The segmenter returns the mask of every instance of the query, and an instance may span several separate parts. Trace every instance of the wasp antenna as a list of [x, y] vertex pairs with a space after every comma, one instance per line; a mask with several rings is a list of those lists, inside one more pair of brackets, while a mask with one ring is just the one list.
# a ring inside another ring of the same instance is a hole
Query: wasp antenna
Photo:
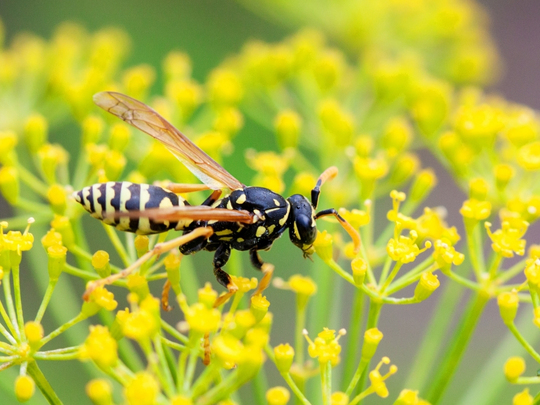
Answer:
[[320, 191], [321, 186], [327, 181], [331, 180], [337, 176], [338, 172], [338, 168], [334, 166], [331, 166], [322, 173], [318, 179], [316, 185], [311, 193], [311, 201], [314, 208], [317, 208], [318, 203], [319, 199]]

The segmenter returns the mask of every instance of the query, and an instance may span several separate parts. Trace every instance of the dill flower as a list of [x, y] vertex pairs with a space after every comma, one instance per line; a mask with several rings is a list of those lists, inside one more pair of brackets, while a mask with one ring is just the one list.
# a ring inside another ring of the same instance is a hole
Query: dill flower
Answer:
[[308, 351], [311, 357], [319, 359], [319, 363], [323, 365], [330, 361], [332, 366], [336, 366], [340, 360], [339, 354], [341, 353], [341, 347], [338, 342], [340, 337], [346, 334], [345, 329], [339, 330], [337, 337], [334, 330], [325, 328], [318, 335], [313, 342], [308, 336], [306, 331], [304, 331], [304, 335], [309, 344]]
[[526, 388], [521, 392], [517, 394], [513, 397], [513, 401], [512, 404], [515, 405], [533, 405], [534, 401], [534, 399], [529, 393], [529, 388]]
[[274, 348], [274, 354], [275, 358], [276, 366], [281, 373], [285, 373], [289, 372], [293, 362], [294, 356], [294, 349], [288, 344], [280, 344]]
[[125, 385], [124, 392], [124, 396], [129, 405], [154, 405], [160, 391], [160, 387], [158, 382], [154, 376], [148, 372], [144, 371], [136, 373], [132, 379]]
[[111, 335], [107, 327], [99, 325], [90, 326], [90, 333], [81, 347], [79, 351], [79, 355], [81, 359], [91, 359], [101, 368], [106, 369], [110, 367], [114, 367], [117, 363], [118, 359], [117, 348], [118, 345], [116, 340]]
[[290, 398], [290, 392], [285, 387], [277, 386], [269, 389], [266, 393], [266, 399], [269, 405], [286, 405]]
[[86, 394], [95, 405], [112, 405], [113, 403], [112, 394], [113, 388], [111, 384], [108, 380], [104, 379], [94, 379], [87, 383], [86, 388]]
[[35, 385], [34, 381], [30, 376], [26, 375], [19, 375], [15, 381], [15, 394], [19, 402], [25, 402], [31, 399], [35, 392]]
[[513, 382], [525, 372], [526, 367], [525, 362], [523, 358], [515, 356], [516, 357], [511, 357], [505, 362], [504, 369], [504, 373], [508, 381]]
[[397, 372], [397, 366], [391, 365], [387, 374], [381, 375], [379, 370], [383, 364], [390, 364], [390, 359], [387, 357], [383, 357], [381, 361], [377, 365], [374, 370], [370, 371], [368, 376], [371, 384], [370, 388], [380, 397], [385, 398], [389, 395], [388, 389], [384, 381], [392, 375]]
[[491, 223], [487, 222], [485, 224], [486, 229], [489, 236], [492, 241], [492, 247], [495, 252], [499, 253], [504, 257], [513, 257], [515, 253], [519, 255], [524, 255], [525, 249], [526, 241], [521, 239], [527, 230], [529, 224], [525, 221], [519, 221], [517, 226], [507, 221], [502, 222], [502, 227], [494, 232], [491, 232]]

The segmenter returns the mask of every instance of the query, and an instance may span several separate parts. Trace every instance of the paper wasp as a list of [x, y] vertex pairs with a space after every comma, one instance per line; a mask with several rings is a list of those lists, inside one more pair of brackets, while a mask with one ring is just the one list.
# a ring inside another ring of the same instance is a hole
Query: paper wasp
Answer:
[[[231, 278], [223, 269], [229, 258], [232, 249], [249, 252], [251, 262], [255, 268], [263, 272], [263, 277], [255, 294], [261, 293], [269, 284], [274, 266], [263, 262], [259, 255], [258, 250], [268, 250], [287, 228], [291, 242], [301, 249], [306, 258], [314, 252], [313, 245], [317, 232], [315, 219], [332, 214], [351, 236], [357, 250], [361, 244], [359, 234], [333, 209], [327, 209], [316, 213], [321, 185], [336, 176], [337, 168], [331, 167], [320, 176], [311, 194], [311, 201], [302, 195], [296, 194], [286, 199], [266, 188], [245, 186], [235, 178], [150, 107], [128, 96], [115, 92], [101, 92], [94, 95], [94, 102], [100, 107], [161, 142], [194, 174], [202, 181], [205, 185], [171, 184], [165, 188], [156, 186], [126, 182], [110, 182], [92, 185], [74, 193], [74, 198], [94, 217], [120, 230], [145, 235], [164, 232], [171, 230], [183, 231], [183, 236], [157, 245], [153, 249], [122, 272], [93, 283], [86, 295], [96, 286], [107, 284], [127, 275], [151, 256], [179, 247], [181, 254], [190, 254], [203, 250], [215, 252], [213, 261], [214, 273], [219, 283], [229, 291], [216, 302], [216, 306], [228, 299], [237, 289]], [[207, 189], [215, 190], [200, 206], [193, 206], [176, 194]], [[230, 193], [221, 199], [222, 189], [228, 189]]]

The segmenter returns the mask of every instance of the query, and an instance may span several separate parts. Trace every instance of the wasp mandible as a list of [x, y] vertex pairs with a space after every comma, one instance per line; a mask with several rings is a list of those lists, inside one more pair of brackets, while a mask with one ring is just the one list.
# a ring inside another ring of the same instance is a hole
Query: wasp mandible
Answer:
[[[216, 302], [216, 306], [229, 298], [238, 289], [231, 278], [223, 269], [229, 258], [232, 249], [249, 252], [251, 263], [264, 274], [255, 293], [259, 294], [268, 286], [274, 269], [273, 265], [264, 262], [257, 251], [270, 249], [274, 241], [288, 229], [291, 242], [301, 249], [306, 258], [314, 252], [313, 244], [317, 234], [316, 219], [326, 216], [333, 215], [350, 235], [357, 251], [360, 246], [360, 237], [357, 231], [332, 208], [317, 212], [321, 184], [337, 175], [337, 168], [331, 167], [322, 173], [311, 193], [311, 201], [299, 193], [286, 198], [265, 188], [245, 186], [234, 177], [149, 106], [126, 95], [115, 92], [101, 92], [94, 95], [94, 102], [103, 109], [158, 140], [205, 184], [201, 185], [172, 183], [165, 187], [127, 182], [110, 182], [91, 185], [73, 194], [74, 198], [94, 217], [120, 230], [145, 235], [165, 232], [169, 230], [183, 231], [183, 236], [157, 245], [122, 272], [92, 283], [87, 290], [85, 297], [97, 286], [108, 284], [127, 275], [151, 257], [178, 247], [183, 255], [205, 250], [215, 252], [213, 261], [214, 273], [218, 281], [229, 291]], [[201, 205], [193, 206], [177, 194], [200, 190], [214, 190]], [[229, 194], [221, 198], [222, 189], [229, 189]]]

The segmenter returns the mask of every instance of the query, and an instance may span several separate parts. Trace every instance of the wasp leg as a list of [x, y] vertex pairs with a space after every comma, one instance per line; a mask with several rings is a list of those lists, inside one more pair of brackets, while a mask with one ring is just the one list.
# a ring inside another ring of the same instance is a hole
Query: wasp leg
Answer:
[[318, 205], [320, 193], [320, 188], [326, 181], [331, 180], [338, 174], [338, 170], [336, 166], [332, 166], [324, 171], [320, 176], [317, 181], [316, 185], [311, 192], [311, 198], [313, 207], [316, 209]]
[[331, 208], [326, 210], [321, 211], [315, 215], [315, 219], [317, 219], [326, 216], [332, 215], [336, 217], [338, 221], [350, 236], [352, 238], [354, 245], [354, 250], [355, 254], [359, 252], [361, 245], [361, 239], [359, 233], [343, 218], [339, 215], [335, 209]]
[[267, 263], [263, 262], [261, 258], [256, 249], [251, 249], [249, 252], [252, 265], [263, 273], [263, 277], [260, 281], [257, 289], [253, 295], [261, 294], [267, 288], [270, 283], [273, 273], [274, 269], [274, 265]]
[[201, 205], [207, 206], [211, 206], [215, 202], [218, 200], [222, 193], [222, 191], [220, 190], [216, 190], [212, 192], [212, 193]]
[[[231, 246], [227, 244], [221, 244], [217, 249], [215, 253], [213, 262], [214, 270], [214, 274], [218, 282], [222, 285], [227, 288], [228, 292], [218, 297], [212, 307], [217, 308], [228, 300], [237, 292], [238, 288], [231, 278], [230, 275], [221, 268], [226, 264], [230, 256], [231, 250]], [[204, 337], [204, 353], [203, 364], [208, 365], [210, 364], [210, 359], [211, 353], [210, 346], [209, 333], [206, 333]]]
[[130, 274], [153, 256], [157, 256], [180, 246], [194, 239], [201, 237], [209, 238], [213, 233], [213, 229], [208, 227], [206, 228], [198, 228], [187, 234], [166, 242], [157, 244], [154, 248], [143, 255], [127, 268], [118, 273], [102, 279], [90, 282], [83, 296], [84, 300], [88, 301], [92, 292], [99, 287], [110, 284], [119, 279], [124, 278]]
[[221, 244], [217, 249], [215, 253], [213, 262], [214, 270], [214, 274], [218, 282], [222, 285], [227, 288], [228, 292], [224, 294], [217, 298], [214, 304], [214, 308], [218, 307], [227, 301], [238, 289], [232, 280], [229, 274], [222, 269], [228, 260], [230, 256], [231, 250], [231, 246], [228, 244]]
[[188, 193], [192, 192], [209, 190], [211, 188], [204, 184], [186, 184], [167, 182], [161, 184], [167, 189], [175, 193]]
[[162, 290], [161, 301], [161, 305], [163, 310], [168, 312], [172, 310], [172, 306], [169, 305], [169, 295], [171, 287], [171, 282], [167, 279], [164, 285]]

